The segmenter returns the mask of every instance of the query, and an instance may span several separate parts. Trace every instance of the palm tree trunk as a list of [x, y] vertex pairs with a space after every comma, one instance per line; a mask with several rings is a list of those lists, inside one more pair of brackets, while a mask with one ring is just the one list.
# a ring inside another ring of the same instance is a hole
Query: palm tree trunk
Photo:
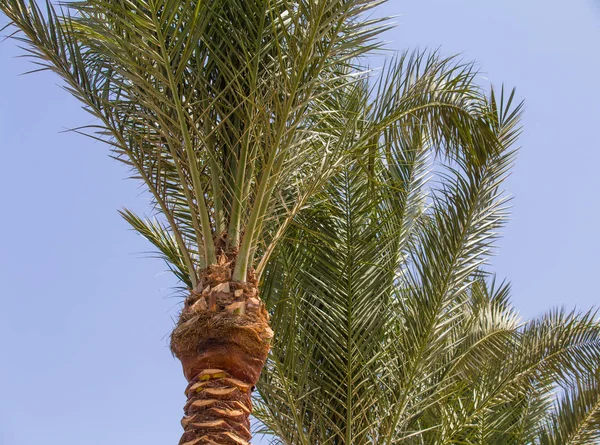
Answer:
[[182, 424], [185, 431], [179, 445], [229, 444], [238, 445], [249, 444], [250, 435], [251, 392], [259, 377], [266, 360], [273, 334], [269, 326], [267, 310], [258, 295], [257, 281], [253, 272], [249, 271], [246, 282], [231, 282], [232, 271], [235, 264], [235, 256], [220, 255], [219, 264], [206, 268], [201, 274], [199, 286], [190, 293], [171, 338], [171, 350], [181, 361], [184, 374], [189, 383], [186, 392], [188, 399], [184, 409], [185, 413]]

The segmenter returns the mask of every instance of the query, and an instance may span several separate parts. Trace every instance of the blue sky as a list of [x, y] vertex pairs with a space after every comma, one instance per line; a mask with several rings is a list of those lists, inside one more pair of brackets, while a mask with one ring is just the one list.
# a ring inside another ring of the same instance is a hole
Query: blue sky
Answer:
[[[107, 147], [63, 130], [92, 122], [73, 98], [56, 86], [58, 80], [50, 74], [18, 76], [32, 67], [24, 60], [13, 58], [20, 53], [11, 41], [0, 44], [0, 135], [2, 210], [0, 221], [0, 274], [2, 306], [0, 313], [0, 445], [32, 445], [41, 441], [53, 445], [160, 444], [177, 443], [185, 383], [178, 363], [171, 357], [166, 341], [178, 306], [169, 289], [174, 283], [159, 260], [140, 259], [150, 246], [132, 232], [116, 212], [122, 206], [144, 212], [147, 202], [136, 182], [124, 180], [128, 171], [107, 157]], [[397, 28], [386, 35], [391, 48], [439, 47], [444, 55], [460, 53], [465, 60], [475, 60], [482, 69], [481, 83], [514, 86], [526, 103], [522, 149], [506, 189], [513, 195], [513, 215], [493, 264], [499, 276], [513, 282], [513, 301], [524, 317], [531, 317], [553, 306], [588, 308], [599, 301], [595, 279], [599, 275], [598, 191], [600, 92], [597, 82], [600, 65], [600, 5], [591, 0], [539, 1], [426, 0], [415, 2], [392, 0], [378, 9], [378, 14], [399, 14]]]

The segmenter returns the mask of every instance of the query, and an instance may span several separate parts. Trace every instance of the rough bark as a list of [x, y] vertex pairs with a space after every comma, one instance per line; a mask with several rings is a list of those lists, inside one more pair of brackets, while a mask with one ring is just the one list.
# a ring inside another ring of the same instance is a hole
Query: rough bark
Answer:
[[171, 350], [181, 361], [184, 374], [189, 383], [186, 393], [188, 400], [184, 408], [185, 416], [181, 422], [185, 431], [179, 445], [228, 444], [241, 445], [248, 444], [251, 438], [249, 417], [252, 409], [251, 392], [259, 377], [266, 360], [273, 334], [268, 322], [268, 314], [258, 294], [257, 282], [253, 272], [249, 271], [246, 282], [234, 282], [230, 280], [236, 257], [221, 255], [218, 263], [202, 271], [199, 286], [190, 292], [171, 338]]

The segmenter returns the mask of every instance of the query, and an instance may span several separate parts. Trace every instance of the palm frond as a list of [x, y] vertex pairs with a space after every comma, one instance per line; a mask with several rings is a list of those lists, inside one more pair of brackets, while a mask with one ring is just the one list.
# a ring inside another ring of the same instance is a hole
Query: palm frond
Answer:
[[[435, 401], [432, 395], [444, 394], [448, 390], [448, 397], [456, 389], [453, 378], [440, 378], [452, 367], [447, 358], [463, 339], [454, 337], [456, 326], [463, 322], [470, 289], [484, 264], [493, 242], [507, 215], [505, 201], [499, 188], [513, 159], [514, 152], [507, 143], [499, 154], [494, 145], [488, 147], [485, 162], [473, 157], [470, 151], [456, 152], [452, 163], [440, 172], [440, 180], [431, 198], [431, 208], [421, 226], [408, 260], [408, 266], [398, 286], [399, 302], [397, 311], [401, 320], [393, 344], [397, 358], [391, 365], [390, 396], [396, 412], [382, 423], [380, 435], [389, 443], [402, 431], [409, 436], [424, 428], [415, 424], [420, 413]], [[440, 425], [428, 425], [425, 429], [435, 428], [424, 436], [434, 443], [444, 432]], [[492, 108], [494, 117], [499, 114], [498, 108]], [[493, 120], [488, 123], [492, 129], [497, 121]], [[493, 129], [499, 134], [502, 127]], [[501, 104], [501, 109], [510, 104]]]
[[171, 232], [162, 224], [157, 220], [143, 219], [126, 208], [120, 211], [121, 216], [131, 225], [133, 229], [150, 242], [157, 248], [160, 253], [159, 257], [165, 261], [169, 266], [174, 267], [173, 272], [179, 279], [182, 283], [191, 288], [193, 284], [189, 281], [189, 277], [194, 274], [187, 269], [187, 262], [184, 256], [186, 254], [180, 250]]
[[541, 430], [535, 444], [540, 445], [590, 445], [600, 442], [600, 380], [598, 371], [584, 376], [566, 391], [557, 407]]

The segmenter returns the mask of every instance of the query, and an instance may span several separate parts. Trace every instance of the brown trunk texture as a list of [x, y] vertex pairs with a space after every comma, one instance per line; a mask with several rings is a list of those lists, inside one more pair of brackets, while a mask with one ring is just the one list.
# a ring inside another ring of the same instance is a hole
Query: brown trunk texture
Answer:
[[245, 282], [232, 282], [231, 278], [235, 257], [221, 255], [218, 263], [201, 272], [200, 283], [197, 288], [191, 291], [171, 338], [171, 350], [181, 361], [184, 374], [189, 383], [186, 390], [187, 402], [184, 409], [185, 415], [181, 422], [185, 431], [179, 445], [202, 445], [207, 444], [230, 445], [247, 445], [251, 438], [249, 417], [252, 410], [251, 392], [259, 377], [266, 360], [273, 334], [269, 326], [268, 316], [264, 303], [259, 299], [257, 283], [254, 273], [250, 271]]

